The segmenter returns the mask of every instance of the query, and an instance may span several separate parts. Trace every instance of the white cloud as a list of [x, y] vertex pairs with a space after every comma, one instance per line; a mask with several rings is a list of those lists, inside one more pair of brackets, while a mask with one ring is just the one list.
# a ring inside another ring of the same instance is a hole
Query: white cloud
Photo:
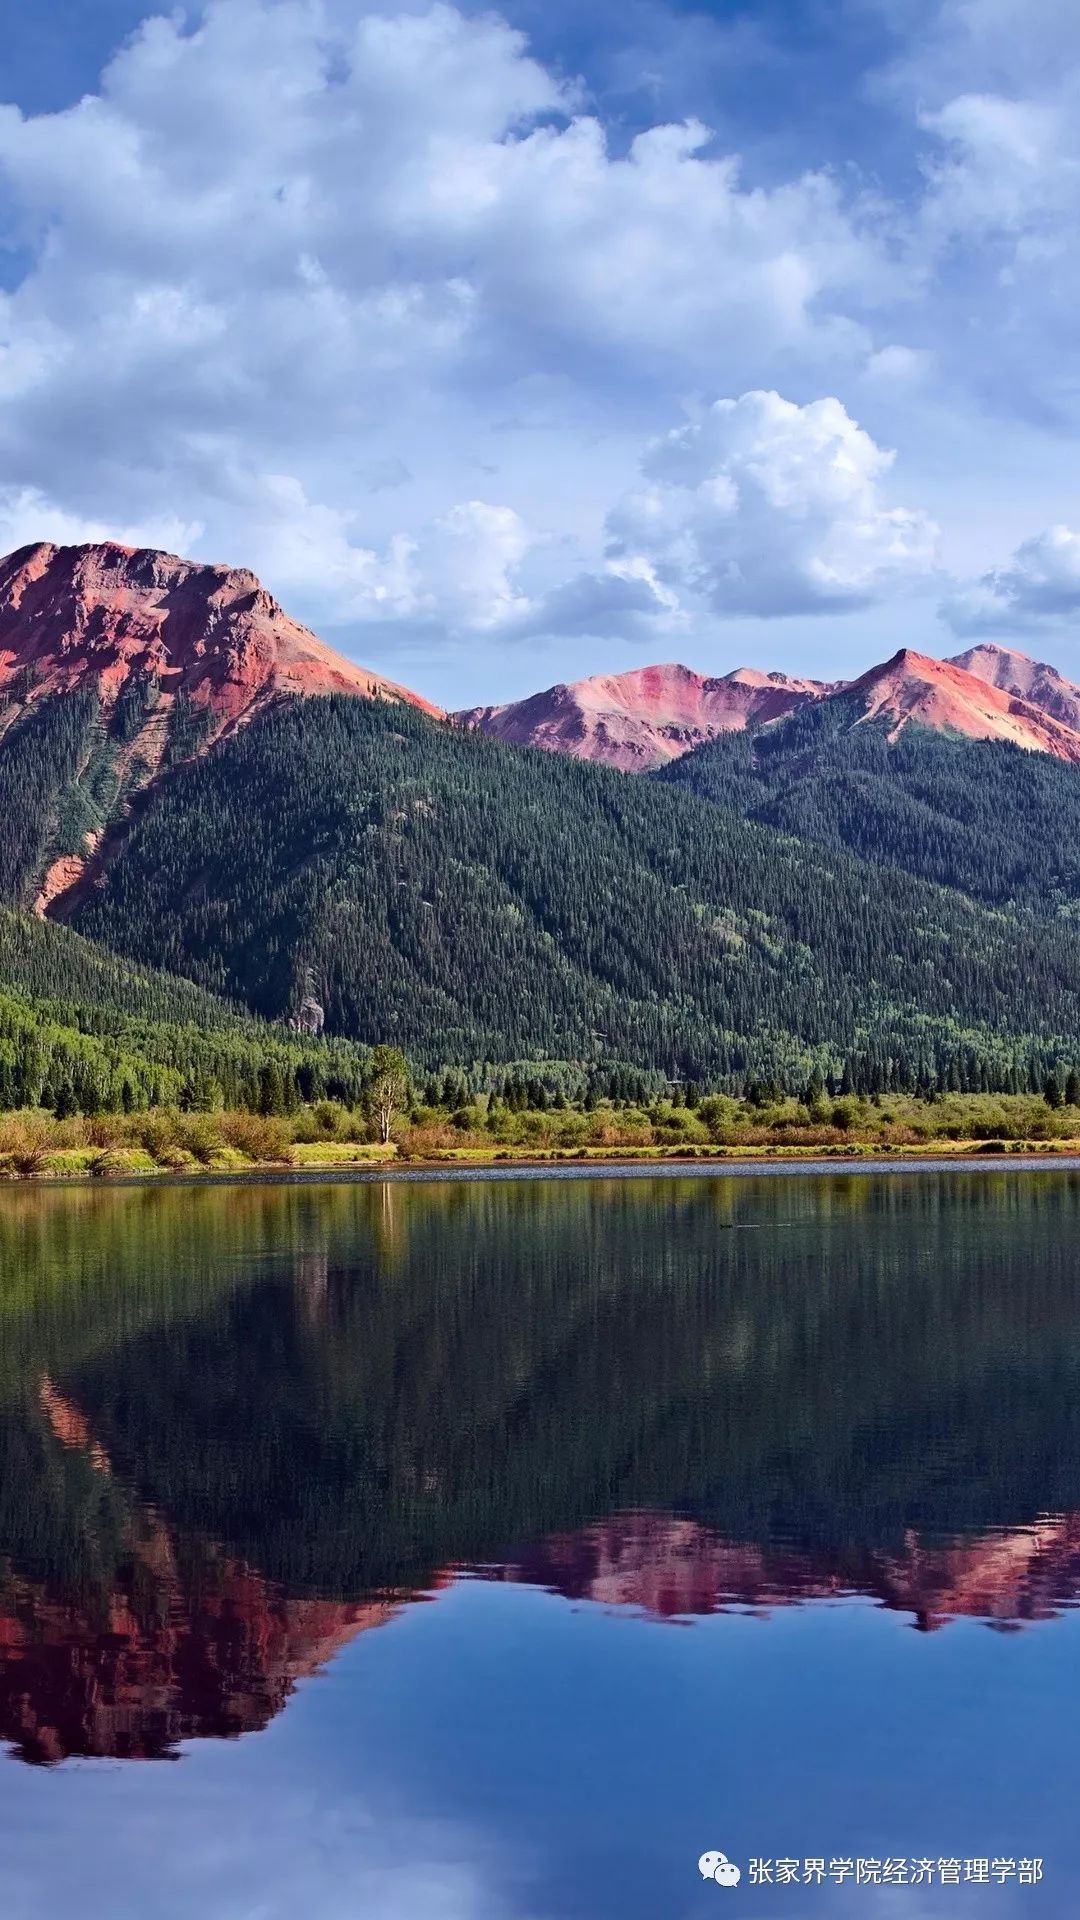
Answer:
[[594, 347], [716, 352], [719, 336], [744, 353], [751, 335], [794, 347], [839, 324], [816, 303], [871, 278], [881, 263], [834, 182], [813, 172], [767, 191], [742, 185], [737, 158], [709, 153], [709, 132], [696, 124], [649, 128], [616, 156], [598, 119], [576, 111], [575, 93], [528, 56], [522, 37], [494, 15], [469, 19], [445, 4], [421, 12], [327, 16], [321, 8], [277, 0], [213, 0], [198, 31], [186, 32], [179, 18], [151, 20], [103, 76], [101, 91], [62, 114], [25, 119], [12, 107], [0, 112], [0, 170], [15, 209], [15, 236], [39, 251], [35, 270], [11, 303], [10, 326], [19, 334], [55, 331], [60, 360], [77, 324], [84, 375], [89, 353], [112, 388], [128, 385], [131, 355], [148, 365], [197, 359], [186, 375], [202, 407], [270, 396], [273, 374], [288, 364], [291, 389], [315, 395], [346, 374], [371, 388], [371, 375], [463, 346], [512, 358], [526, 344], [531, 365], [556, 340]]
[[654, 442], [642, 463], [645, 485], [622, 501], [609, 517], [609, 554], [615, 561], [646, 560], [664, 589], [694, 596], [716, 614], [779, 615], [859, 607], [924, 581], [936, 564], [937, 529], [924, 512], [887, 503], [884, 487], [894, 455], [878, 446], [834, 397], [799, 406], [771, 391], [716, 401], [701, 418]]
[[1006, 566], [993, 570], [956, 591], [942, 606], [942, 615], [956, 634], [966, 636], [997, 632], [1021, 633], [1080, 614], [1080, 534], [1064, 525], [1056, 525], [1021, 543]]
[[909, 210], [907, 249], [913, 286], [925, 306], [922, 324], [932, 338], [950, 405], [963, 395], [1003, 416], [1016, 413], [1041, 422], [1075, 422], [1080, 405], [1074, 316], [1080, 295], [1080, 259], [1075, 242], [1080, 215], [1080, 13], [1056, 0], [941, 0], [879, 88], [915, 128], [924, 188]]
[[198, 522], [186, 522], [170, 517], [119, 524], [102, 520], [89, 520], [66, 512], [34, 488], [0, 488], [0, 555], [40, 541], [71, 544], [114, 539], [131, 546], [146, 546], [182, 552], [195, 546], [203, 529]]
[[891, 343], [873, 352], [866, 363], [865, 375], [868, 380], [881, 386], [912, 387], [925, 381], [932, 370], [934, 356], [925, 349], [914, 348], [898, 343]]
[[[925, 513], [888, 503], [884, 487], [893, 459], [831, 398], [800, 406], [773, 393], [757, 391], [717, 401], [697, 419], [650, 443], [641, 462], [642, 485], [622, 497], [606, 517], [606, 551], [600, 566], [553, 577], [554, 544], [530, 529], [512, 508], [474, 500], [459, 504], [412, 536], [398, 532], [381, 553], [353, 542], [349, 517], [307, 501], [293, 482], [264, 481], [255, 547], [275, 554], [278, 574], [301, 587], [317, 577], [336, 601], [338, 615], [386, 628], [440, 626], [453, 636], [523, 637], [564, 634], [653, 639], [685, 631], [696, 618], [844, 611], [926, 584], [936, 565], [937, 529]], [[529, 593], [522, 584], [522, 569], [537, 571], [537, 559], [547, 557], [546, 580]]]
[[364, 541], [363, 511], [310, 500], [293, 476], [266, 474], [253, 479], [241, 469], [230, 476], [230, 513], [239, 539], [241, 526], [251, 566], [277, 582], [279, 591], [305, 598], [317, 595], [333, 623], [441, 629], [452, 637], [490, 633], [519, 621], [529, 610], [529, 601], [516, 586], [514, 576], [539, 539], [511, 507], [474, 500], [464, 501], [413, 531], [397, 530], [377, 547]]
[[[677, 103], [673, 125], [610, 125], [582, 84], [540, 61], [503, 18], [415, 0], [194, 0], [189, 12], [147, 21], [83, 100], [54, 115], [0, 107], [0, 227], [8, 289], [0, 292], [0, 545], [44, 535], [128, 534], [256, 568], [301, 616], [352, 644], [463, 637], [572, 634], [640, 638], [715, 630], [716, 619], [865, 606], [904, 591], [933, 570], [935, 529], [923, 513], [894, 504], [883, 441], [904, 443], [929, 488], [976, 520], [981, 475], [1007, 453], [992, 414], [1059, 423], [1080, 408], [1074, 317], [1080, 300], [1080, 14], [1055, 0], [942, 0], [910, 10], [923, 28], [879, 87], [878, 112], [893, 114], [881, 163], [828, 171], [816, 114], [741, 158]], [[636, 452], [651, 433], [718, 388], [733, 395], [651, 452], [635, 487]], [[1076, 516], [1035, 464], [1044, 493], [1031, 522]], [[948, 462], [979, 466], [955, 486]]]
[[[584, 470], [600, 421], [622, 426], [628, 388], [657, 419], [719, 362], [744, 382], [763, 377], [773, 357], [809, 371], [869, 351], [861, 311], [891, 283], [876, 206], [819, 169], [756, 186], [698, 123], [648, 127], [626, 144], [582, 105], [579, 89], [532, 58], [522, 36], [494, 13], [470, 17], [445, 4], [379, 11], [321, 0], [210, 0], [194, 25], [179, 14], [148, 20], [103, 74], [98, 90], [61, 113], [28, 115], [0, 106], [0, 233], [26, 267], [0, 300], [0, 474], [21, 499], [48, 498], [73, 526], [202, 525], [201, 552], [255, 564], [268, 487], [295, 494], [302, 523], [329, 547], [326, 593], [309, 565], [306, 616], [335, 617], [350, 579], [395, 608], [415, 592], [419, 618], [430, 617], [438, 575], [478, 628], [523, 614], [508, 580], [520, 560], [512, 520], [477, 528], [460, 509], [478, 437], [492, 434], [526, 383], [559, 382], [564, 399], [541, 477], [520, 457], [509, 514], [532, 520], [530, 496]], [[279, 591], [302, 572], [299, 537], [283, 530], [268, 576]], [[401, 488], [371, 490], [371, 472], [407, 475]]]
[[535, 635], [610, 638], [633, 641], [655, 641], [687, 631], [691, 624], [690, 610], [681, 604], [677, 590], [663, 581], [653, 563], [641, 555], [610, 556], [596, 570], [580, 572], [565, 581], [551, 586], [520, 614], [510, 634], [517, 639]]
[[936, 136], [941, 148], [926, 163], [930, 188], [923, 211], [927, 230], [936, 241], [970, 245], [995, 235], [1019, 238], [1070, 214], [1077, 204], [1077, 153], [1070, 151], [1072, 136], [1068, 118], [1056, 102], [967, 92], [920, 116], [920, 125]]

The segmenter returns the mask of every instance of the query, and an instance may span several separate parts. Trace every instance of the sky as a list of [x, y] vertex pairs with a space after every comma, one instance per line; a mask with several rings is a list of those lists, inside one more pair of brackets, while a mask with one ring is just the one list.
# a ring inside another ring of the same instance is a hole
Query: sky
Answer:
[[286, 607], [342, 651], [452, 707], [516, 698], [556, 681], [675, 659], [714, 675], [744, 664], [831, 679], [855, 674], [904, 645], [944, 656], [989, 639], [1050, 660], [1080, 679], [1080, 10], [1048, 0], [514, 0], [500, 7], [352, 0], [198, 0], [156, 14], [138, 0], [0, 0], [0, 547], [109, 537], [254, 569]]

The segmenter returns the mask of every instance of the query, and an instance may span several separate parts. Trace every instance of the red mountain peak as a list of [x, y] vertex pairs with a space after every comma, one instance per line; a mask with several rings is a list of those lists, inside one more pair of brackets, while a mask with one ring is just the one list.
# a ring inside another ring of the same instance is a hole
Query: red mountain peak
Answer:
[[67, 852], [50, 866], [36, 904], [42, 912], [88, 881], [108, 851], [110, 833], [124, 829], [140, 790], [156, 777], [168, 757], [202, 751], [280, 696], [342, 693], [414, 705], [435, 716], [441, 711], [414, 693], [336, 653], [288, 615], [249, 569], [189, 562], [171, 554], [108, 541], [83, 545], [33, 544], [0, 560], [0, 738], [24, 713], [50, 695], [93, 691], [106, 722], [126, 694], [122, 727], [112, 727], [109, 748], [118, 797], [102, 831], [87, 834], [84, 851]]
[[862, 700], [866, 719], [886, 719], [894, 736], [908, 721], [977, 739], [1009, 741], [1026, 749], [1046, 752], [1065, 760], [1080, 764], [1080, 732], [1029, 699], [1001, 687], [955, 661], [939, 660], [903, 647], [892, 658], [862, 675], [846, 692]]
[[248, 569], [188, 562], [170, 554], [105, 542], [80, 546], [32, 545], [0, 560], [0, 693], [19, 687], [18, 705], [45, 693], [92, 685], [109, 709], [132, 676], [155, 683], [160, 701], [168, 707], [181, 695], [210, 713], [207, 739], [242, 720], [274, 693], [348, 692], [399, 701], [438, 711], [420, 697], [337, 654], [288, 615]]
[[612, 675], [593, 676], [571, 683], [561, 683], [522, 701], [461, 711], [453, 716], [459, 723], [505, 740], [600, 762], [628, 771], [644, 771], [660, 766], [716, 735], [772, 720], [826, 691], [818, 683], [742, 668], [720, 678], [705, 676], [677, 662], [651, 665]]
[[996, 643], [984, 642], [954, 657], [952, 664], [1039, 708], [1070, 728], [1080, 731], [1080, 687], [1047, 663], [1035, 660], [1019, 651]]

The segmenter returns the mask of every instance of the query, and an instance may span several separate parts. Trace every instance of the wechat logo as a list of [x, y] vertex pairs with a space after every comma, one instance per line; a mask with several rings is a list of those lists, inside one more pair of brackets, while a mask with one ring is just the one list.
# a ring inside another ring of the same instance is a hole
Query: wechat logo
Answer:
[[725, 1854], [717, 1850], [708, 1850], [699, 1857], [698, 1869], [704, 1879], [714, 1881], [718, 1886], [735, 1887], [740, 1883], [741, 1875], [739, 1867], [728, 1860]]

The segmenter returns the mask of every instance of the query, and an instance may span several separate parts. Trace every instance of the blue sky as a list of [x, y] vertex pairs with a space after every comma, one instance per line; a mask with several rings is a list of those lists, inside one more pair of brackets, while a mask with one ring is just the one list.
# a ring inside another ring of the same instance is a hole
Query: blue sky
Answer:
[[129, 0], [0, 2], [0, 546], [114, 536], [253, 567], [289, 607], [342, 649], [452, 705], [514, 697], [558, 679], [677, 657], [712, 673], [746, 663], [829, 677], [855, 672], [903, 644], [947, 654], [988, 636], [1080, 672], [1080, 357], [1075, 319], [1080, 291], [1080, 17], [1056, 0], [751, 0], [693, 7], [652, 0], [509, 0], [500, 11], [444, 4], [366, 5], [354, 0], [214, 0], [156, 16]]

